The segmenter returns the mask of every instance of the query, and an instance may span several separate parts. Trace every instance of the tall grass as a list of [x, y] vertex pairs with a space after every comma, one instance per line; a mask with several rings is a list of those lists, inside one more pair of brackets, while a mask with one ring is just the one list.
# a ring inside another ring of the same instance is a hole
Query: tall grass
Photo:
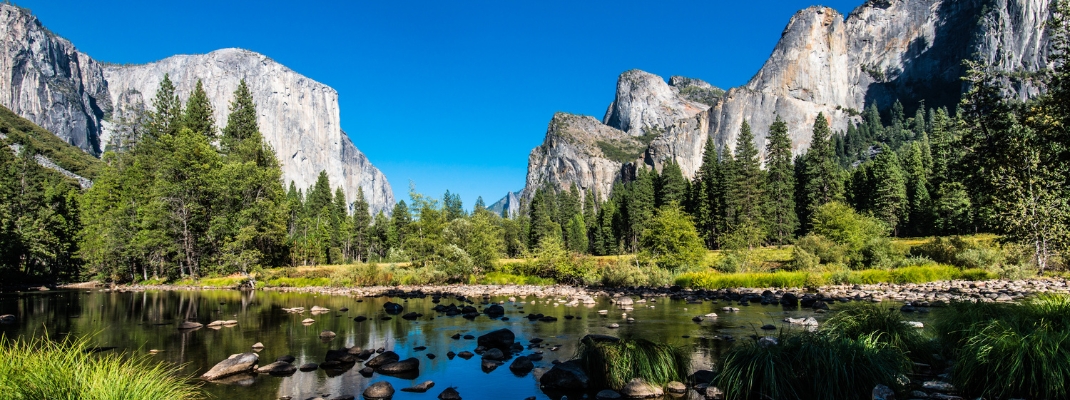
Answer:
[[897, 284], [920, 283], [961, 279], [972, 280], [994, 279], [996, 275], [977, 270], [961, 270], [953, 266], [935, 264], [889, 269], [814, 271], [810, 272], [796, 271], [763, 272], [757, 273], [720, 273], [715, 271], [691, 272], [678, 275], [675, 284], [687, 287], [711, 289], [742, 287], [775, 287], [779, 288], [798, 287], [811, 287], [829, 284], [866, 284], [893, 283]]
[[0, 336], [0, 358], [4, 365], [0, 370], [0, 396], [6, 399], [28, 400], [45, 399], [129, 400], [170, 399], [181, 400], [202, 398], [199, 388], [180, 375], [177, 367], [153, 361], [150, 356], [112, 353], [95, 353], [86, 338], [52, 341], [47, 338], [15, 339]]
[[824, 400], [853, 399], [869, 393], [877, 383], [896, 387], [900, 375], [909, 371], [910, 361], [903, 352], [871, 335], [853, 339], [821, 333], [804, 333], [782, 333], [776, 345], [762, 345], [757, 339], [734, 347], [725, 354], [714, 384], [724, 391], [727, 399], [741, 400], [748, 399]]
[[999, 399], [1017, 397], [1044, 399], [1070, 398], [1070, 302], [1070, 295], [1043, 295], [1020, 304], [962, 303], [954, 304], [943, 313], [935, 326], [951, 355], [957, 358], [952, 377], [955, 384], [968, 395]]
[[838, 307], [835, 313], [825, 323], [822, 328], [828, 335], [850, 339], [871, 338], [905, 351], [912, 359], [931, 362], [933, 352], [937, 350], [934, 342], [930, 341], [918, 329], [908, 325], [900, 311], [876, 304], [861, 302], [852, 302]]
[[660, 344], [641, 339], [612, 342], [598, 342], [587, 340], [581, 343], [579, 359], [590, 379], [593, 388], [607, 388], [619, 390], [634, 378], [640, 378], [651, 384], [663, 386], [671, 381], [684, 381], [690, 365], [690, 353], [683, 348]]

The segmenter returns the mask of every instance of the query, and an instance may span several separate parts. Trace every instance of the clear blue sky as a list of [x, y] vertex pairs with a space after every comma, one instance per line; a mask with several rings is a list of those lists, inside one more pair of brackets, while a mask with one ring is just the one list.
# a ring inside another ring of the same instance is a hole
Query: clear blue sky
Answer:
[[220, 48], [238, 47], [260, 52], [304, 75], [335, 88], [339, 92], [342, 126], [361, 150], [385, 173], [399, 199], [406, 199], [410, 180], [419, 192], [440, 198], [447, 189], [460, 194], [468, 209], [479, 195], [489, 204], [524, 185], [528, 153], [541, 143], [550, 118], [556, 110], [601, 117], [614, 96], [616, 78], [622, 71], [637, 68], [663, 76], [678, 75], [700, 78], [724, 89], [743, 84], [757, 71], [771, 52], [792, 14], [815, 3], [835, 8], [845, 15], [864, 0], [678, 1], [320, 1], [264, 1], [20, 0], [15, 3], [32, 10], [50, 30], [72, 41], [82, 51], [101, 61], [142, 64], [177, 54], [206, 53]]

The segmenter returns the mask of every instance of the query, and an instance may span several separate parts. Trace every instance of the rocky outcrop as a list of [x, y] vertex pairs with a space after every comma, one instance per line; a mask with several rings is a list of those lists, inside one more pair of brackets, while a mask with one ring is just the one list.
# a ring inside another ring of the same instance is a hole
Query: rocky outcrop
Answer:
[[640, 158], [646, 146], [637, 138], [625, 132], [603, 124], [592, 117], [561, 113], [557, 113], [550, 122], [544, 143], [532, 151], [529, 157], [526, 185], [522, 196], [524, 200], [530, 201], [534, 194], [534, 190], [545, 184], [567, 190], [573, 182], [583, 191], [594, 190], [601, 199], [607, 198], [614, 182], [620, 178], [624, 164]]
[[520, 191], [509, 193], [501, 199], [489, 206], [488, 210], [496, 214], [501, 215], [503, 211], [507, 211], [509, 215], [515, 215], [519, 212], [521, 203], [520, 197], [523, 193]]
[[[787, 122], [794, 153], [799, 154], [808, 149], [813, 123], [820, 112], [828, 118], [834, 131], [843, 130], [868, 106], [888, 107], [898, 98], [910, 111], [923, 99], [928, 105], [955, 107], [966, 88], [960, 78], [965, 74], [964, 59], [984, 61], [1001, 73], [1009, 97], [1024, 99], [1040, 93], [1031, 75], [1048, 67], [1049, 38], [1044, 28], [1051, 14], [1048, 0], [869, 0], [845, 17], [834, 9], [814, 6], [793, 15], [767, 62], [747, 84], [724, 92], [694, 78], [672, 77], [668, 83], [658, 76], [635, 70], [624, 72], [618, 80], [616, 96], [601, 124], [591, 124], [589, 117], [555, 115], [543, 145], [531, 151], [524, 198], [530, 198], [534, 188], [547, 183], [564, 189], [573, 183], [584, 189], [596, 188], [604, 198], [615, 180], [629, 175], [620, 173], [644, 164], [659, 170], [667, 159], [674, 159], [689, 179], [697, 172], [707, 140], [712, 137], [717, 148], [733, 148], [743, 120], [751, 125], [757, 147], [763, 154], [768, 128], [778, 115]], [[598, 144], [623, 133], [635, 140], [619, 139], [628, 151], [608, 153]], [[570, 135], [564, 135], [554, 126], [564, 121]]]
[[[264, 138], [276, 150], [286, 182], [293, 181], [299, 189], [313, 186], [320, 171], [326, 171], [332, 185], [342, 186], [350, 202], [355, 199], [357, 187], [361, 187], [374, 212], [393, 206], [393, 195], [386, 179], [353, 144], [349, 137], [340, 127], [338, 94], [334, 89], [303, 76], [261, 54], [241, 49], [224, 49], [201, 55], [178, 55], [150, 64], [127, 66], [106, 66], [104, 75], [109, 85], [111, 101], [120, 110], [142, 107], [151, 103], [161, 80], [167, 74], [176, 86], [176, 92], [184, 102], [200, 78], [214, 107], [217, 127], [225, 127], [228, 108], [234, 91], [242, 79], [246, 81], [257, 107], [259, 127]], [[107, 124], [101, 138], [107, 142], [115, 127]]]
[[117, 123], [123, 115], [151, 106], [152, 98], [165, 74], [169, 74], [181, 99], [187, 99], [197, 80], [201, 79], [214, 108], [217, 128], [225, 126], [229, 103], [240, 80], [246, 80], [257, 106], [259, 127], [265, 139], [277, 152], [286, 185], [293, 181], [299, 189], [313, 185], [320, 171], [326, 171], [333, 186], [341, 186], [349, 201], [354, 201], [358, 186], [362, 188], [373, 212], [390, 209], [395, 199], [386, 178], [353, 143], [340, 126], [338, 94], [334, 89], [299, 74], [261, 54], [241, 49], [225, 49], [201, 55], [180, 55], [144, 65], [102, 65], [74, 48], [70, 42], [47, 31], [36, 17], [14, 5], [2, 4], [0, 8], [0, 32], [6, 40], [0, 42], [0, 103], [91, 154], [99, 155], [117, 130]]
[[99, 135], [101, 123], [113, 112], [101, 65], [85, 54], [80, 52], [68, 41], [55, 35], [43, 27], [40, 21], [27, 10], [6, 3], [0, 5], [0, 74], [0, 103], [19, 115], [52, 132], [65, 141], [94, 155], [102, 153]]

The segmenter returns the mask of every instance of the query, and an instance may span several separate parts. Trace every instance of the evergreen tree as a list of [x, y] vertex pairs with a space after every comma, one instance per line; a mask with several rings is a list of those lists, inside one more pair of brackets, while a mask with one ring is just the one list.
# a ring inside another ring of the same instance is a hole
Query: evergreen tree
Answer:
[[198, 80], [195, 87], [188, 100], [185, 109], [185, 114], [183, 118], [185, 126], [189, 128], [194, 132], [199, 133], [209, 138], [211, 142], [216, 136], [214, 123], [213, 108], [203, 87], [202, 81]]
[[562, 226], [556, 221], [558, 214], [556, 196], [552, 188], [548, 185], [536, 190], [531, 202], [529, 214], [530, 221], [529, 248], [535, 248], [544, 238], [552, 236], [557, 237], [560, 241], [562, 233]]
[[173, 83], [166, 73], [156, 93], [155, 97], [152, 102], [154, 111], [149, 114], [149, 126], [147, 131], [152, 138], [156, 138], [166, 135], [176, 135], [183, 125], [182, 103], [177, 94]]
[[486, 206], [484, 201], [482, 197], [478, 196], [474, 206], [473, 213], [473, 214], [486, 210]]
[[256, 118], [256, 107], [248, 87], [244, 79], [242, 79], [234, 94], [234, 98], [231, 103], [226, 127], [223, 130], [223, 136], [221, 142], [222, 151], [226, 154], [230, 154], [239, 151], [238, 144], [246, 139], [258, 134], [259, 130]]
[[[330, 206], [333, 202], [332, 194], [330, 188], [330, 182], [328, 177], [326, 171], [320, 171], [315, 184], [308, 190], [305, 203], [307, 211], [311, 216], [315, 216], [321, 210]], [[329, 217], [328, 213], [322, 217]]]
[[692, 186], [692, 214], [696, 217], [695, 225], [707, 248], [715, 248], [717, 238], [720, 234], [718, 219], [719, 201], [721, 197], [719, 191], [721, 187], [721, 171], [719, 158], [713, 138], [709, 137], [705, 146], [700, 167], [696, 177], [696, 181]]
[[753, 142], [754, 138], [748, 123], [744, 121], [736, 144], [733, 173], [733, 179], [730, 183], [728, 200], [732, 211], [732, 219], [728, 222], [732, 228], [750, 224], [756, 227], [763, 227], [764, 178], [758, 155], [758, 151]]
[[905, 179], [897, 155], [886, 145], [881, 145], [880, 152], [872, 162], [872, 186], [873, 190], [871, 202], [869, 209], [875, 217], [887, 224], [897, 236], [902, 223], [906, 222], [908, 206], [907, 192]]
[[447, 222], [466, 216], [461, 199], [459, 194], [452, 194], [448, 189], [443, 196], [443, 205]]
[[412, 222], [412, 215], [405, 201], [401, 200], [396, 203], [391, 213], [391, 218], [392, 222], [390, 225], [394, 230], [388, 233], [387, 248], [399, 248], [400, 244], [404, 242], [409, 230], [409, 226]]
[[362, 187], [358, 186], [357, 191], [353, 205], [353, 210], [352, 219], [350, 225], [353, 244], [352, 257], [355, 261], [361, 262], [370, 260], [370, 250], [372, 246], [372, 217], [369, 204], [365, 198]]
[[656, 206], [660, 207], [665, 205], [674, 204], [682, 206], [686, 197], [686, 188], [687, 182], [678, 163], [673, 159], [670, 158], [664, 163], [662, 171], [656, 182]]
[[643, 230], [647, 222], [653, 217], [655, 200], [655, 185], [656, 173], [647, 169], [645, 166], [638, 166], [636, 180], [630, 184], [630, 195], [627, 200], [626, 205], [626, 209], [628, 220], [628, 244], [629, 248], [635, 249], [638, 242], [638, 236]]
[[[817, 208], [829, 202], [843, 199], [843, 182], [829, 142], [830, 132], [828, 123], [824, 115], [819, 113], [814, 124], [810, 148], [806, 156], [805, 176], [805, 189], [803, 193], [807, 196], [804, 216], [812, 215]], [[803, 222], [808, 226], [809, 220], [804, 218]]]
[[766, 151], [765, 211], [769, 238], [774, 244], [786, 244], [791, 242], [795, 232], [798, 228], [798, 221], [795, 206], [795, 180], [791, 146], [787, 125], [778, 115], [770, 128]]
[[909, 233], [916, 236], [924, 236], [929, 234], [932, 223], [930, 198], [928, 186], [928, 173], [925, 166], [922, 146], [928, 146], [927, 142], [916, 141], [911, 143], [906, 158], [903, 163], [907, 182], [906, 188], [909, 210]]

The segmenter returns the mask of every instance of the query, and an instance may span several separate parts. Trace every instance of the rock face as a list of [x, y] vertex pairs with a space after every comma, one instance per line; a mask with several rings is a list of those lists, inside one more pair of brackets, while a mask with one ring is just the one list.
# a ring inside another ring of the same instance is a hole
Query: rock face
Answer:
[[0, 103], [91, 154], [98, 155], [106, 148], [122, 115], [151, 106], [152, 99], [164, 74], [169, 74], [181, 99], [187, 100], [197, 80], [201, 79], [214, 108], [217, 129], [224, 127], [231, 97], [240, 80], [245, 79], [257, 105], [259, 127], [265, 139], [277, 152], [286, 186], [292, 180], [298, 188], [308, 188], [314, 183], [320, 171], [326, 171], [333, 185], [342, 187], [349, 201], [354, 201], [358, 186], [362, 188], [372, 212], [390, 209], [394, 202], [392, 191], [385, 177], [352, 142], [340, 126], [338, 95], [334, 89], [303, 76], [261, 54], [241, 49], [225, 49], [201, 55], [180, 55], [144, 65], [103, 65], [77, 50], [70, 42], [51, 33], [29, 11], [3, 3], [0, 7], [0, 34], [5, 38], [0, 43]]
[[724, 92], [699, 80], [673, 76], [668, 83], [658, 76], [636, 70], [624, 72], [618, 80], [616, 96], [600, 124], [591, 118], [558, 113], [551, 122], [544, 143], [531, 152], [523, 199], [530, 199], [536, 189], [546, 184], [565, 189], [574, 183], [583, 190], [595, 190], [604, 199], [615, 180], [628, 179], [637, 166], [644, 165], [660, 170], [667, 159], [674, 159], [688, 178], [695, 177], [707, 140], [711, 137], [718, 148], [733, 148], [743, 120], [750, 122], [758, 148], [763, 154], [768, 128], [779, 114], [787, 123], [794, 153], [801, 154], [809, 147], [812, 126], [818, 114], [824, 112], [834, 131], [845, 130], [849, 122], [860, 120], [857, 113], [874, 104], [883, 109], [900, 99], [909, 111], [924, 99], [928, 106], [955, 106], [966, 88], [961, 80], [964, 59], [982, 60], [1004, 73], [1009, 97], [1024, 99], [1040, 93], [1023, 75], [1048, 68], [1049, 39], [1044, 27], [1051, 15], [1048, 0], [869, 0], [845, 17], [830, 7], [811, 7], [794, 14], [766, 63], [747, 84]]

